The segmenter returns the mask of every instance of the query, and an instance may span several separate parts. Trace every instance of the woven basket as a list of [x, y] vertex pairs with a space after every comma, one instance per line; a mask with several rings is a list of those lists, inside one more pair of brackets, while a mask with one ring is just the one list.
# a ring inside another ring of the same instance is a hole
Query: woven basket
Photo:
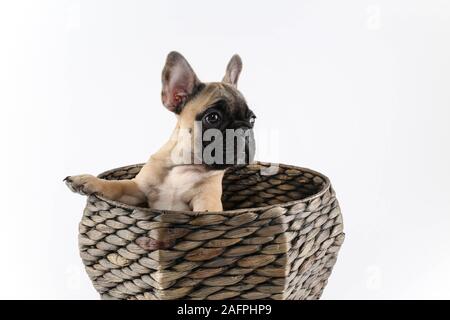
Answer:
[[[344, 239], [342, 219], [339, 206], [328, 178], [308, 169], [279, 164], [278, 173], [271, 175], [262, 175], [260, 170], [271, 164], [258, 163], [247, 166], [233, 167], [227, 170], [223, 182], [223, 203], [225, 211], [214, 213], [164, 211], [130, 206], [93, 195], [89, 196], [80, 226], [79, 245], [82, 259], [88, 275], [103, 299], [319, 299], [335, 263], [339, 249]], [[131, 179], [138, 173], [143, 165], [134, 165], [108, 171], [98, 176], [107, 179]]]

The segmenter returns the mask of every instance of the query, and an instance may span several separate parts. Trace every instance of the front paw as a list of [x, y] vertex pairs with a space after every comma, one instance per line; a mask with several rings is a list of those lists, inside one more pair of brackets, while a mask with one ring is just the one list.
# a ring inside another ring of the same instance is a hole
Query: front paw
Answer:
[[99, 191], [97, 182], [97, 178], [91, 175], [77, 175], [75, 176], [68, 176], [63, 180], [70, 190], [76, 193], [83, 195], [90, 195], [94, 193], [98, 193]]

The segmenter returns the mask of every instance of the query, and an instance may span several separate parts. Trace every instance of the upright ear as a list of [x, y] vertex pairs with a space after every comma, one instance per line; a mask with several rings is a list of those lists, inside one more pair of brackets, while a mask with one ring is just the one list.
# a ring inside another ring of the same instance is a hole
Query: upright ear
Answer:
[[168, 54], [164, 68], [162, 72], [162, 102], [166, 108], [175, 113], [180, 113], [184, 105], [190, 96], [195, 93], [201, 83], [185, 58], [180, 53], [173, 51]]
[[222, 82], [228, 83], [236, 87], [237, 87], [237, 85], [238, 79], [242, 69], [242, 61], [238, 54], [234, 54], [228, 64], [226, 69], [226, 73], [222, 80]]

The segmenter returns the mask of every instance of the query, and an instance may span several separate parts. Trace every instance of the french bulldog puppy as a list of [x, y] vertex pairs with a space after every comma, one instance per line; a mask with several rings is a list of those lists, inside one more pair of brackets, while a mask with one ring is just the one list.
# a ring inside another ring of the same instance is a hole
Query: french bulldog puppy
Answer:
[[67, 177], [63, 180], [71, 190], [84, 195], [97, 194], [107, 198], [131, 205], [146, 205], [150, 208], [164, 210], [221, 211], [222, 179], [226, 168], [233, 165], [251, 163], [254, 155], [254, 142], [252, 130], [256, 116], [249, 108], [243, 96], [237, 89], [237, 83], [242, 67], [242, 61], [238, 55], [234, 55], [228, 63], [225, 75], [221, 82], [202, 83], [198, 78], [185, 58], [179, 52], [172, 52], [168, 54], [162, 74], [162, 102], [165, 107], [176, 115], [177, 123], [170, 138], [147, 162], [135, 178], [128, 180], [104, 180], [88, 174]]

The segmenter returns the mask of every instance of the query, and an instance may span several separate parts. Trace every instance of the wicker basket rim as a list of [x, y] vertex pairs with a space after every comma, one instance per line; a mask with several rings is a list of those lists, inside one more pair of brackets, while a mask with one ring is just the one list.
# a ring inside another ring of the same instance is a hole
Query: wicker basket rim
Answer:
[[[302, 199], [285, 202], [278, 204], [266, 206], [237, 209], [214, 212], [178, 211], [180, 210], [163, 210], [141, 207], [129, 205], [124, 203], [108, 199], [99, 195], [91, 195], [88, 197], [94, 197], [106, 202], [117, 207], [129, 210], [138, 210], [150, 213], [167, 214], [183, 214], [196, 216], [201, 215], [213, 215], [217, 214], [229, 216], [232, 216], [247, 212], [265, 211], [272, 208], [290, 206], [300, 203], [307, 202], [321, 196], [330, 189], [331, 184], [328, 177], [318, 172], [308, 168], [278, 163], [272, 163], [256, 161], [251, 164], [254, 165], [262, 165], [266, 166], [271, 165], [277, 165], [286, 169], [295, 169], [310, 173], [320, 177], [324, 180], [325, 186], [318, 192], [308, 197]], [[129, 169], [135, 167], [141, 167], [145, 164], [141, 163], [140, 164], [128, 165], [108, 170], [99, 174], [98, 177], [101, 178], [107, 175], [122, 169]]]

